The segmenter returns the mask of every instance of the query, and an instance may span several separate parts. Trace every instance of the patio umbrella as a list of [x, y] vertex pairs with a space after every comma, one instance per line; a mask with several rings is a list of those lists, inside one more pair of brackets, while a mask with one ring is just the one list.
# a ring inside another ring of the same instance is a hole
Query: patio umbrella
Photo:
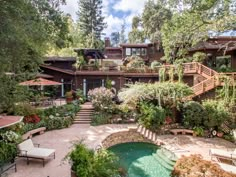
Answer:
[[11, 126], [12, 125], [16, 124], [22, 121], [23, 119], [23, 117], [21, 116], [0, 116], [0, 129]]
[[23, 82], [20, 83], [20, 85], [29, 86], [47, 86], [58, 85], [62, 85], [62, 83], [58, 82], [45, 79], [41, 78], [38, 78], [36, 79]]

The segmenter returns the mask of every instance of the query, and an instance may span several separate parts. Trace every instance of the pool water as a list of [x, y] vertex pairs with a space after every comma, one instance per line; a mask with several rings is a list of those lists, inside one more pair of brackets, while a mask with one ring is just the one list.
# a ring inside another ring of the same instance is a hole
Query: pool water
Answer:
[[114, 153], [119, 157], [120, 161], [119, 160], [120, 166], [121, 168], [125, 169], [126, 172], [128, 177], [170, 177], [171, 170], [173, 169], [174, 162], [170, 160], [171, 164], [164, 162], [167, 161], [162, 159], [166, 159], [166, 155], [162, 153], [161, 148], [160, 150], [158, 146], [148, 143], [122, 143], [124, 144], [120, 144], [110, 147], [108, 150], [112, 151]]

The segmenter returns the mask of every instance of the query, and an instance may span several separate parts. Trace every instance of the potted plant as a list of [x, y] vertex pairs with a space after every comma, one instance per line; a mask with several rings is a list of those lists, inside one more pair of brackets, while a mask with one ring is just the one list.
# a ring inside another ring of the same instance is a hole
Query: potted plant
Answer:
[[66, 92], [66, 96], [65, 94], [66, 98], [66, 102], [68, 103], [71, 103], [73, 100], [73, 95], [72, 91]]

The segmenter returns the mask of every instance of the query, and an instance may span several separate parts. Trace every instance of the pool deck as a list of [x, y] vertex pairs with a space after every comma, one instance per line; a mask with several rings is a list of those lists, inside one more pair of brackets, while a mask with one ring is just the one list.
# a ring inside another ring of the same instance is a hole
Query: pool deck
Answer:
[[[27, 165], [26, 160], [21, 158], [17, 159], [17, 170], [16, 174], [13, 170], [8, 170], [8, 177], [70, 177], [70, 165], [68, 161], [64, 160], [65, 156], [70, 152], [73, 145], [73, 142], [83, 140], [85, 144], [89, 147], [94, 149], [109, 135], [116, 132], [127, 130], [128, 127], [133, 127], [137, 125], [124, 124], [126, 125], [117, 124], [97, 126], [95, 127], [88, 125], [81, 125], [75, 124], [69, 128], [65, 129], [50, 131], [38, 136], [33, 137], [33, 143], [39, 143], [40, 147], [51, 148], [56, 149], [56, 159], [50, 159], [43, 168], [42, 161], [31, 160], [29, 165]], [[174, 137], [178, 137], [178, 143], [181, 147], [190, 152], [181, 152], [180, 156], [181, 155], [197, 154], [201, 154], [205, 159], [210, 160], [209, 151], [210, 148], [215, 148], [231, 150], [236, 148], [236, 145], [225, 140], [217, 138], [202, 138], [184, 135], [162, 135], [158, 137], [163, 141], [167, 141], [173, 139]]]

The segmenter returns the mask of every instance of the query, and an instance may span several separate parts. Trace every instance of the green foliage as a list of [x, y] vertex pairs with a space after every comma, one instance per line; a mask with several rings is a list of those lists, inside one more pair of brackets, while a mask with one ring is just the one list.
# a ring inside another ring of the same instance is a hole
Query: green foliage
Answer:
[[21, 134], [23, 134], [31, 130], [36, 129], [42, 127], [46, 127], [46, 122], [43, 120], [40, 121], [40, 122], [36, 124], [28, 123], [24, 124], [21, 131], [20, 130]]
[[90, 123], [94, 126], [97, 125], [101, 125], [110, 123], [111, 117], [112, 119], [112, 114], [105, 112], [97, 112], [93, 114], [92, 123]]
[[3, 133], [0, 134], [1, 139], [6, 143], [17, 143], [21, 140], [20, 135], [13, 131], [9, 130], [10, 131], [7, 131]]
[[53, 115], [49, 116], [45, 121], [45, 125], [48, 131], [49, 130], [60, 129], [67, 128], [72, 124], [73, 120], [71, 117], [66, 117], [52, 116]]
[[143, 30], [139, 30], [139, 28], [141, 20], [138, 16], [134, 16], [136, 17], [133, 17], [132, 22], [132, 29], [131, 33], [130, 31], [128, 35], [129, 43], [143, 43], [145, 42], [145, 38]]
[[160, 68], [159, 73], [159, 81], [161, 82], [165, 82], [166, 80], [166, 68], [164, 67], [162, 68]]
[[[91, 39], [90, 49], [91, 48], [98, 48], [98, 45], [95, 43], [101, 40], [100, 39], [102, 34], [102, 32], [106, 27], [107, 26], [105, 22], [104, 21], [105, 16], [102, 16], [102, 9], [103, 7], [102, 0], [89, 1], [85, 0], [80, 0], [78, 4], [79, 5], [79, 9], [77, 13], [78, 17], [78, 26], [82, 33], [85, 38], [85, 41]], [[88, 41], [86, 42], [89, 43]]]
[[224, 121], [228, 120], [230, 115], [229, 112], [228, 108], [225, 103], [224, 101], [216, 100], [205, 100], [202, 104], [206, 112], [206, 116], [204, 120], [204, 125], [209, 128], [213, 127], [218, 128], [219, 128]]
[[198, 136], [204, 136], [204, 129], [201, 127], [194, 127], [193, 130], [196, 134]]
[[191, 88], [185, 84], [181, 83], [164, 82], [162, 83], [153, 83], [155, 84], [147, 83], [143, 83], [129, 84], [127, 88], [123, 88], [119, 93], [118, 95], [119, 99], [123, 101], [123, 104], [127, 105], [131, 108], [136, 108], [138, 103], [143, 101], [148, 102], [152, 102], [160, 106], [164, 106], [171, 107], [175, 106], [181, 102], [185, 97], [191, 95], [193, 92]]
[[196, 62], [203, 63], [204, 61], [207, 57], [207, 55], [205, 53], [201, 52], [197, 52], [193, 54], [193, 62]]
[[200, 103], [194, 101], [190, 101], [185, 103], [184, 102], [182, 110], [183, 112], [183, 122], [184, 126], [189, 127], [187, 128], [196, 127], [194, 126], [198, 127], [203, 125], [203, 121], [205, 120], [206, 115], [205, 111], [203, 107]]
[[[230, 7], [233, 1], [223, 1], [219, 0], [213, 1], [200, 1], [195, 0], [191, 1], [187, 1], [183, 2], [177, 1], [169, 1], [167, 7], [171, 7], [172, 12], [174, 13], [171, 19], [165, 22], [161, 29], [161, 35], [164, 49], [165, 57], [168, 62], [173, 62], [177, 60], [182, 60], [188, 56], [188, 50], [194, 47], [201, 42], [207, 40], [209, 35], [209, 31], [213, 31], [217, 33], [221, 33], [220, 32], [234, 29], [235, 25], [233, 22], [236, 17], [234, 13], [230, 12]], [[178, 10], [181, 3], [182, 9], [181, 11]]]
[[36, 108], [27, 103], [21, 103], [17, 105], [15, 105], [14, 110], [14, 114], [20, 116], [26, 116], [35, 115], [37, 111]]
[[161, 63], [157, 61], [153, 61], [151, 64], [151, 69], [153, 69], [153, 70], [157, 67], [161, 66], [162, 64]]
[[144, 9], [142, 15], [142, 24], [144, 31], [145, 35], [153, 42], [160, 41], [161, 37], [161, 29], [163, 25], [166, 21], [171, 19], [172, 15], [172, 12], [162, 4], [162, 1], [158, 1], [148, 0], [145, 4]]
[[83, 90], [79, 89], [76, 90], [76, 95], [78, 100], [80, 103], [84, 103], [86, 100], [86, 98], [83, 93]]
[[76, 58], [76, 62], [73, 66], [77, 69], [75, 70], [81, 70], [82, 68], [86, 63], [86, 62], [83, 55], [79, 55], [81, 56], [77, 56]]
[[[38, 71], [39, 64], [42, 64], [42, 56], [46, 53], [49, 44], [54, 44], [59, 47], [63, 47], [67, 38], [68, 29], [67, 28], [66, 18], [59, 9], [59, 4], [63, 1], [51, 0], [50, 1], [44, 0], [40, 1], [36, 0], [19, 1], [15, 0], [9, 1], [3, 0], [1, 2], [0, 17], [0, 54], [1, 67], [0, 70], [0, 92], [5, 94], [0, 94], [0, 112], [11, 112], [15, 102], [22, 101], [28, 99], [24, 97], [27, 93], [22, 89], [26, 89], [18, 86], [19, 82], [24, 80], [31, 79], [35, 76]], [[11, 75], [7, 75], [4, 73], [10, 73]]]
[[15, 144], [2, 142], [0, 140], [0, 166], [4, 165], [6, 163], [13, 161], [17, 154], [17, 149]]
[[165, 109], [159, 106], [155, 106], [154, 104], [150, 103], [141, 102], [140, 105], [140, 110], [139, 108], [140, 114], [139, 120], [142, 125], [143, 125], [147, 128], [152, 130], [156, 130], [156, 129], [160, 128], [160, 126], [164, 124], [165, 116], [166, 118], [166, 113]]
[[118, 175], [118, 161], [117, 157], [113, 154], [107, 151], [102, 149], [95, 153], [94, 151], [89, 149], [81, 142], [77, 144], [76, 143], [74, 149], [68, 156], [69, 158], [72, 162], [72, 169], [76, 174], [77, 176], [82, 177], [102, 177], [100, 176], [109, 177], [113, 177]]
[[138, 56], [133, 55], [129, 57], [127, 57], [126, 56], [125, 61], [129, 61], [129, 62], [126, 66], [129, 68], [140, 68], [144, 67], [145, 63], [144, 63], [143, 59]]

